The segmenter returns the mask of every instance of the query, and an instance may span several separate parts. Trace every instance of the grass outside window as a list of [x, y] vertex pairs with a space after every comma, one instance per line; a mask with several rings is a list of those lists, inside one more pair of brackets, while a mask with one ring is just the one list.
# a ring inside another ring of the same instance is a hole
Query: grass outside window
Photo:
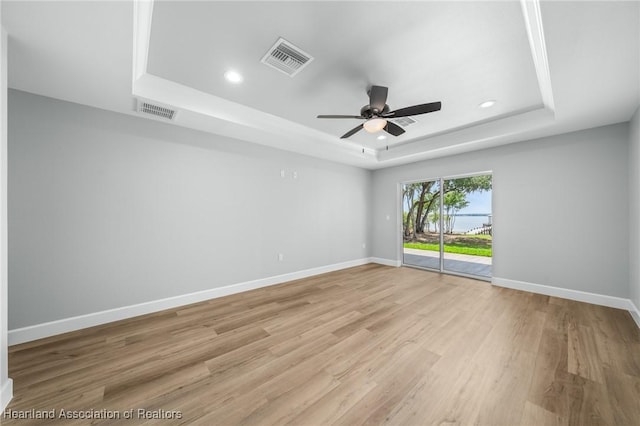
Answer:
[[[444, 252], [449, 253], [472, 255], [477, 256], [492, 257], [492, 247], [475, 247], [466, 243], [450, 242], [452, 243], [446, 243], [444, 247]], [[439, 244], [435, 243], [411, 242], [407, 242], [403, 244], [405, 248], [433, 251], [439, 252]]]

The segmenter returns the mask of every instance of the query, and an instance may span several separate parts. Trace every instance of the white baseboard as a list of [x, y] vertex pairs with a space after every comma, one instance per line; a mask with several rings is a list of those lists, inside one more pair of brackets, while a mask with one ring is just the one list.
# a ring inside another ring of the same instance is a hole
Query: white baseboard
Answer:
[[29, 326], [8, 331], [8, 342], [9, 346], [27, 342], [64, 333], [120, 320], [182, 306], [281, 283], [366, 264], [374, 262], [371, 258], [363, 258], [350, 261], [313, 268], [284, 274], [206, 290], [142, 303], [63, 319]]
[[632, 317], [636, 323], [639, 328], [640, 328], [640, 310], [635, 304], [632, 300], [630, 300], [631, 308], [629, 311]]
[[13, 396], [13, 381], [9, 378], [5, 383], [0, 390], [0, 416], [11, 400]]
[[383, 265], [395, 267], [399, 267], [402, 266], [402, 262], [398, 260], [385, 259], [385, 258], [372, 257], [370, 260], [371, 263], [375, 263]]
[[640, 328], [640, 315], [636, 307], [630, 299], [598, 294], [563, 288], [501, 278], [493, 277], [492, 284], [497, 286], [519, 290], [577, 301], [615, 308], [628, 310]]

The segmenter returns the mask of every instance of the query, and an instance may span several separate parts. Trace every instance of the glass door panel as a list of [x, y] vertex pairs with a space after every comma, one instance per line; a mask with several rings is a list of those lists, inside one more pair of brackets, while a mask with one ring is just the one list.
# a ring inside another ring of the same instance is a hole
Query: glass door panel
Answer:
[[481, 175], [461, 178], [443, 180], [442, 208], [443, 254], [443, 272], [450, 272], [487, 278], [491, 277], [492, 259], [492, 216], [491, 203], [492, 175]]
[[440, 180], [427, 181], [402, 185], [403, 221], [402, 225], [403, 251], [403, 264], [413, 266], [441, 271], [440, 226], [439, 217]]

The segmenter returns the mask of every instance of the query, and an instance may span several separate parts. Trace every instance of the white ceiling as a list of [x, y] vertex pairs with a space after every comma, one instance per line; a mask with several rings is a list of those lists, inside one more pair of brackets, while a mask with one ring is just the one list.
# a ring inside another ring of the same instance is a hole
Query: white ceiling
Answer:
[[[178, 108], [175, 124], [368, 168], [377, 168], [628, 120], [638, 106], [640, 83], [640, 2], [483, 2], [241, 2], [35, 2], [2, 1], [2, 22], [9, 35], [9, 84], [12, 88], [119, 112], [134, 114], [136, 96]], [[363, 131], [344, 141], [338, 137], [360, 123], [356, 120], [318, 120], [316, 114], [356, 114], [368, 101], [366, 90], [370, 84], [389, 86], [388, 104], [393, 109], [426, 102], [442, 101], [442, 111], [415, 117], [418, 122], [407, 127], [405, 135], [379, 140]], [[314, 56], [314, 60], [293, 79], [260, 63], [260, 59], [280, 36]], [[246, 80], [240, 85], [229, 85], [222, 76], [229, 67], [240, 71]], [[489, 99], [498, 100], [494, 108], [480, 109], [477, 104]]]
[[[373, 133], [359, 132], [349, 140], [379, 148], [519, 111], [540, 107], [542, 103], [520, 3], [479, 2], [475, 3], [395, 2], [382, 4], [365, 14], [360, 3], [221, 3], [199, 2], [189, 3], [159, 2], [154, 7], [148, 67], [148, 73], [275, 115], [338, 137], [359, 124], [359, 120], [318, 120], [317, 114], [358, 114], [363, 105], [368, 104], [367, 87], [373, 84], [390, 87], [389, 102], [391, 109], [441, 100], [444, 106], [440, 112], [416, 117], [417, 122], [403, 135], [380, 142]], [[259, 63], [264, 54], [279, 37], [284, 37], [316, 58], [312, 63], [293, 78]], [[242, 71], [246, 81], [240, 86], [229, 85], [222, 75], [228, 67]], [[488, 99], [500, 99], [495, 108], [482, 109], [477, 106]]]

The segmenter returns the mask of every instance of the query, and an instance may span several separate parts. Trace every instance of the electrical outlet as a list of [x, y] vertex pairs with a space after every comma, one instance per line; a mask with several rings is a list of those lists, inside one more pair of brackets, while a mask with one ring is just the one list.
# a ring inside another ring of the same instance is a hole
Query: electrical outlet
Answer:
[[279, 261], [283, 261], [284, 257], [285, 256], [281, 253], [278, 254], [278, 259]]
[[281, 169], [280, 174], [281, 178], [285, 178], [286, 176], [285, 170], [283, 169]]

